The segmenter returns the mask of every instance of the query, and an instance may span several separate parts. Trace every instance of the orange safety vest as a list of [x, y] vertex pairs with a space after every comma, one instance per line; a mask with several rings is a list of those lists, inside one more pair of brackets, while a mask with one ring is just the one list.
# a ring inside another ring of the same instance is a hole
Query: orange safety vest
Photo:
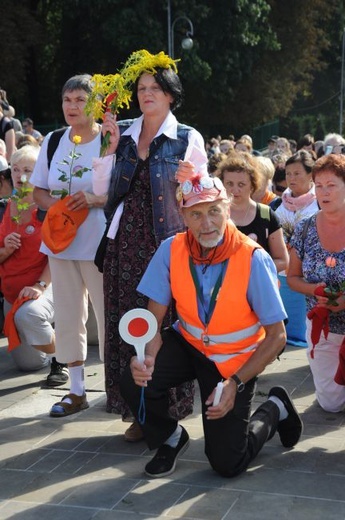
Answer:
[[237, 372], [242, 365], [249, 359], [265, 336], [265, 332], [255, 313], [249, 306], [246, 295], [249, 281], [252, 255], [254, 250], [257, 246], [249, 240], [245, 238], [242, 245], [235, 253], [230, 255], [223, 282], [219, 291], [214, 311], [208, 325], [204, 325], [198, 315], [197, 294], [189, 265], [189, 253], [185, 239], [185, 232], [176, 235], [171, 244], [171, 258], [170, 271], [172, 295], [175, 300], [179, 321], [179, 330], [183, 337], [194, 347], [216, 363], [218, 370], [225, 379]]

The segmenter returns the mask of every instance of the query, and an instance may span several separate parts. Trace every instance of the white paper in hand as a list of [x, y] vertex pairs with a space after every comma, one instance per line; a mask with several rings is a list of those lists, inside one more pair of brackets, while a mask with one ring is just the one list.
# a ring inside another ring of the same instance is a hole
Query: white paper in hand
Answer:
[[191, 135], [190, 139], [185, 153], [184, 160], [192, 162], [194, 165], [195, 173], [207, 174], [207, 160], [205, 156], [205, 150], [199, 146], [201, 146], [200, 139], [198, 140], [196, 135]]

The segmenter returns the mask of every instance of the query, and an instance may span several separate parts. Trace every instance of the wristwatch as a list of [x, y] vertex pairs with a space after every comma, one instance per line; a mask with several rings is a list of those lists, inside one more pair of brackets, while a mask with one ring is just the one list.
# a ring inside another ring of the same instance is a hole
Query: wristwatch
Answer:
[[235, 374], [229, 377], [234, 380], [237, 386], [237, 392], [240, 393], [245, 389], [245, 383]]
[[41, 280], [40, 280], [36, 282], [36, 285], [39, 285], [41, 288], [46, 289], [47, 287], [47, 286], [46, 282], [45, 282]]

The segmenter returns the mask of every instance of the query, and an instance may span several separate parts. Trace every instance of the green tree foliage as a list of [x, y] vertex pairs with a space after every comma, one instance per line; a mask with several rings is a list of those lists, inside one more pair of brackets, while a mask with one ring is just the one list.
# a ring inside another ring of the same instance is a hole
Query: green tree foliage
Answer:
[[[185, 90], [185, 104], [178, 114], [179, 120], [196, 125], [204, 134], [249, 132], [256, 126], [281, 116], [287, 116], [296, 102], [301, 106], [316, 96], [317, 89], [314, 80], [317, 76], [325, 91], [330, 88], [327, 72], [330, 56], [339, 55], [341, 9], [338, 0], [313, 0], [307, 3], [296, 0], [171, 0], [172, 21], [181, 16], [174, 29], [175, 57], [180, 58], [179, 71]], [[63, 83], [74, 74], [84, 72], [114, 73], [134, 50], [145, 48], [151, 52], [168, 51], [167, 10], [168, 0], [15, 0], [2, 0], [0, 4], [2, 55], [0, 86], [7, 90], [10, 101], [16, 108], [18, 114], [33, 117], [36, 123], [63, 124], [60, 93]], [[179, 45], [189, 26], [182, 18], [187, 15], [194, 24], [194, 45], [191, 51], [183, 51]], [[135, 116], [135, 111], [131, 110], [120, 115], [127, 117]], [[334, 72], [339, 64], [334, 58], [332, 64]]]
[[34, 47], [44, 35], [42, 33], [40, 24], [35, 18], [29, 1], [20, 2], [16, 3], [10, 0], [1, 0], [0, 5], [0, 18], [1, 22], [0, 27], [1, 54], [0, 86], [6, 91], [12, 105], [23, 100], [30, 106], [31, 101], [29, 94], [32, 78], [30, 72], [37, 55], [33, 52]]
[[257, 54], [249, 77], [244, 80], [233, 104], [229, 108], [242, 122], [247, 127], [253, 119], [253, 112], [257, 122], [264, 122], [279, 116], [285, 116], [290, 110], [298, 95], [303, 95], [310, 90], [310, 86], [316, 73], [326, 67], [326, 63], [322, 58], [323, 51], [329, 48], [331, 43], [325, 30], [337, 4], [337, 0], [314, 0], [310, 2], [302, 2], [296, 0], [271, 1], [271, 14], [269, 19], [270, 23], [275, 29], [280, 46], [280, 51], [267, 49]]

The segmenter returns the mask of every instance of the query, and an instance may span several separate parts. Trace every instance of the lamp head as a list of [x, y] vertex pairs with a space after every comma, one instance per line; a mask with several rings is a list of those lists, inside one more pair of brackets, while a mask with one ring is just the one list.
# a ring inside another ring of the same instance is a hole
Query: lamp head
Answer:
[[193, 46], [193, 39], [189, 36], [188, 36], [182, 40], [181, 45], [184, 50], [191, 50]]

